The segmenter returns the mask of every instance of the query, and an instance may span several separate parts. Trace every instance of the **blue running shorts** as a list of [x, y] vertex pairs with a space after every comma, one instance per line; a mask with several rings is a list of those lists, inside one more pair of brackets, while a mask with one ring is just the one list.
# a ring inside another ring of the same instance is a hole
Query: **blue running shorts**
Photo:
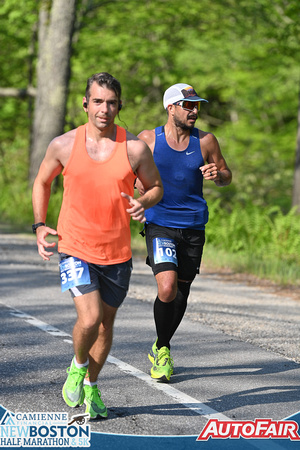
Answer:
[[[99, 290], [102, 300], [110, 306], [117, 308], [121, 305], [127, 295], [132, 269], [132, 259], [131, 259], [123, 263], [108, 265], [99, 265], [91, 263], [87, 263], [89, 268], [91, 283], [77, 286], [70, 289], [69, 288], [72, 298], [80, 296], [94, 291]], [[61, 261], [71, 256], [64, 253], [59, 253], [60, 261]]]

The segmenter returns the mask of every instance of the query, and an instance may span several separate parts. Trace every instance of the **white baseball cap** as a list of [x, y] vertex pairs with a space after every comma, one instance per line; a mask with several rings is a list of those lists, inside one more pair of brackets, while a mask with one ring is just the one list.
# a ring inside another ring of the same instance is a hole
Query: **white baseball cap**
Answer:
[[163, 98], [163, 105], [166, 110], [169, 104], [173, 104], [179, 101], [185, 100], [190, 101], [203, 101], [208, 102], [207, 100], [200, 97], [198, 95], [192, 86], [187, 84], [182, 83], [178, 83], [168, 88], [165, 92]]

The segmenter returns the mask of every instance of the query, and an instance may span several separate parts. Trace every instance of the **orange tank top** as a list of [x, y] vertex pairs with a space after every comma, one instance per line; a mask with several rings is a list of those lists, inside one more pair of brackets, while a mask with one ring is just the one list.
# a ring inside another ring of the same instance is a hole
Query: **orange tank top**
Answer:
[[126, 130], [117, 125], [116, 142], [115, 147], [110, 157], [104, 161], [95, 161], [88, 155], [86, 147], [86, 124], [77, 128], [74, 145], [69, 159], [62, 173], [64, 178], [64, 194], [57, 227], [59, 240], [58, 245], [58, 251], [77, 257], [91, 263], [106, 265], [121, 263], [127, 261], [131, 258], [130, 215], [125, 211], [129, 207], [128, 201], [121, 196], [121, 191], [133, 196], [135, 175], [129, 162], [127, 153]]

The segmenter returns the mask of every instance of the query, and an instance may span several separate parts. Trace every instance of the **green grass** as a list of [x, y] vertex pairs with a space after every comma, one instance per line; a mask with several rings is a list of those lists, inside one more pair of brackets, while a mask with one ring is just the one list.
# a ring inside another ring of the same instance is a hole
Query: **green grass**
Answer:
[[220, 207], [220, 202], [215, 202], [210, 211], [210, 219], [206, 230], [207, 243], [205, 249], [205, 253], [207, 260], [220, 267], [227, 267], [236, 272], [250, 273], [260, 278], [264, 278], [283, 285], [300, 285], [299, 273], [300, 265], [300, 225], [299, 216], [293, 208], [286, 215], [277, 207], [271, 207], [263, 208], [251, 205], [235, 205], [230, 213]]
[[209, 269], [218, 270], [228, 270], [233, 273], [238, 274], [250, 274], [262, 280], [268, 280], [281, 286], [300, 286], [299, 268], [299, 264], [295, 263], [286, 264], [286, 262], [276, 259], [266, 257], [262, 259], [248, 253], [229, 253], [222, 249], [214, 247], [213, 245], [206, 243], [204, 248], [203, 259], [203, 265]]
[[[268, 280], [282, 286], [300, 286], [299, 267], [299, 263], [291, 262], [288, 264], [284, 261], [266, 256], [262, 259], [251, 253], [244, 253], [240, 252], [230, 253], [221, 248], [215, 247], [211, 243], [206, 243], [204, 249], [202, 261], [202, 265], [207, 268], [215, 271], [224, 270], [237, 274], [250, 274], [262, 280]], [[145, 241], [140, 235], [132, 237], [132, 247], [134, 256], [146, 257], [146, 250]]]
[[[206, 243], [204, 248], [203, 265], [221, 269], [229, 269], [235, 273], [246, 273], [254, 275], [261, 279], [266, 279], [283, 286], [291, 285], [300, 286], [300, 219], [293, 208], [287, 214], [283, 214], [279, 207], [272, 207], [262, 208], [252, 204], [244, 205], [236, 204], [230, 212], [221, 207], [221, 202], [217, 200], [210, 207], [210, 218], [206, 228]], [[142, 227], [139, 223], [132, 223], [132, 245], [134, 253], [142, 255], [146, 254], [144, 239], [138, 234]]]

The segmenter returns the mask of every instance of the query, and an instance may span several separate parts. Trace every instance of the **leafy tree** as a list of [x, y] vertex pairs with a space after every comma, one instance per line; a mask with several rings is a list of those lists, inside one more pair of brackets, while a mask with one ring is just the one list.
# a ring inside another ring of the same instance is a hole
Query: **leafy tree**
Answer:
[[299, 89], [299, 93], [298, 114], [298, 123], [297, 142], [296, 151], [295, 166], [294, 179], [293, 192], [292, 205], [298, 208], [297, 209], [297, 210], [300, 214], [300, 87]]
[[34, 113], [32, 144], [30, 156], [30, 164], [29, 181], [33, 182], [49, 142], [56, 136], [64, 133], [64, 126], [70, 69], [71, 46], [75, 16], [76, 0], [53, 0], [51, 6], [48, 0], [41, 0], [39, 16], [38, 49], [37, 80], [37, 90]]

